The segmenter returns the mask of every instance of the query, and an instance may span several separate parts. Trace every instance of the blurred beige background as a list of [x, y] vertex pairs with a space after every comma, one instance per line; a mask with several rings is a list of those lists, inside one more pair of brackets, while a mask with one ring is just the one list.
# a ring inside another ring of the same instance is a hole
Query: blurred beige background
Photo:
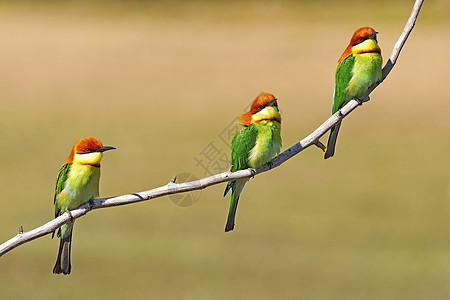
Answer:
[[[450, 4], [444, 0], [425, 3], [414, 30], [389, 78], [371, 94], [372, 100], [350, 115], [343, 123], [335, 157], [324, 162], [322, 152], [312, 147], [278, 168], [253, 178], [242, 193], [234, 233], [223, 233], [230, 198], [222, 198], [225, 183], [203, 190], [198, 201], [190, 208], [179, 208], [166, 197], [129, 206], [93, 211], [75, 223], [71, 276], [65, 277], [51, 274], [59, 243], [47, 236], [21, 246], [0, 258], [0, 292], [2, 299], [108, 299], [112, 298], [151, 299], [442, 299], [450, 296], [450, 179], [449, 60]], [[0, 2], [0, 205], [0, 243], [15, 235], [20, 224], [28, 231], [53, 218], [53, 192], [57, 173], [77, 138], [93, 135], [118, 149], [104, 155], [100, 192], [105, 197], [151, 189], [165, 184], [176, 174], [185, 173], [202, 178], [205, 172], [195, 161], [212, 142], [221, 154], [229, 154], [228, 146], [219, 139], [222, 132], [262, 90], [276, 94], [283, 114], [283, 148], [287, 148], [310, 133], [330, 115], [336, 62], [356, 28], [370, 25], [380, 32], [379, 42], [386, 60], [410, 13], [414, 1], [310, 1], [190, 2], [90, 1], [52, 3]]]

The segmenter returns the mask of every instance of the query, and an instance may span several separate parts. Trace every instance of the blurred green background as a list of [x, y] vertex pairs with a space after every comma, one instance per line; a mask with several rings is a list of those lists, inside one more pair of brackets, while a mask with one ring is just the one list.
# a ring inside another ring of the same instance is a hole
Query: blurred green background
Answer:
[[[318, 148], [308, 149], [275, 170], [258, 176], [247, 184], [240, 201], [234, 233], [223, 233], [230, 198], [222, 198], [225, 183], [203, 190], [198, 201], [190, 208], [177, 207], [166, 197], [132, 205], [94, 211], [75, 222], [71, 276], [64, 277], [51, 274], [59, 243], [47, 236], [21, 246], [0, 258], [0, 292], [2, 299], [113, 298], [144, 299], [442, 299], [450, 297], [450, 165], [448, 156], [450, 145], [449, 59], [450, 3], [442, 0], [425, 3], [415, 28], [389, 78], [371, 94], [372, 100], [350, 115], [343, 123], [335, 157], [326, 161]], [[219, 139], [221, 133], [262, 90], [276, 94], [283, 114], [283, 140], [285, 149], [307, 135], [330, 115], [336, 63], [355, 29], [370, 25], [380, 32], [379, 41], [386, 61], [411, 11], [413, 1], [171, 1], [167, 2], [111, 1], [15, 2], [3, 0], [0, 4], [0, 205], [0, 243], [14, 236], [21, 224], [27, 231], [53, 219], [53, 192], [57, 173], [76, 139], [92, 134], [118, 150], [106, 153], [102, 165], [101, 196], [111, 196], [141, 191], [164, 185], [175, 175], [183, 172], [201, 178], [205, 173], [195, 161], [210, 143], [228, 155], [228, 146]]]

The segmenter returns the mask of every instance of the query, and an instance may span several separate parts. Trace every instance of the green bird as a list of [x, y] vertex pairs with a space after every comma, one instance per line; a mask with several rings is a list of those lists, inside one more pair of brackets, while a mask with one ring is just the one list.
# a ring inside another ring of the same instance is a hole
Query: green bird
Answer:
[[[262, 166], [268, 162], [276, 155], [280, 152], [282, 142], [280, 133], [281, 131], [281, 116], [278, 108], [277, 99], [273, 94], [267, 93], [261, 93], [253, 102], [249, 112], [240, 115], [241, 124], [245, 127], [236, 133], [231, 142], [231, 163], [233, 172], [239, 170], [249, 168], [257, 168]], [[246, 178], [228, 182], [224, 194], [224, 198], [230, 189], [232, 190], [231, 198], [225, 232], [233, 230], [237, 207], [240, 195], [246, 183], [249, 179]]]
[[[100, 162], [104, 151], [115, 149], [114, 147], [108, 146], [103, 146], [100, 140], [94, 137], [87, 137], [79, 140], [75, 143], [69, 156], [61, 168], [58, 175], [56, 185], [54, 198], [55, 210], [55, 218], [67, 211], [77, 208], [95, 198], [99, 196]], [[59, 228], [57, 235], [60, 239], [59, 249], [57, 259], [53, 271], [54, 274], [70, 274], [71, 270], [71, 245], [74, 220], [70, 220]]]
[[[335, 75], [335, 84], [332, 111], [333, 115], [353, 98], [362, 96], [370, 86], [381, 80], [382, 76], [382, 61], [381, 50], [377, 42], [377, 32], [372, 28], [366, 26], [355, 31], [348, 46], [340, 57]], [[336, 142], [341, 122], [339, 120], [331, 129], [328, 141], [327, 148], [324, 158], [326, 159], [334, 155]]]

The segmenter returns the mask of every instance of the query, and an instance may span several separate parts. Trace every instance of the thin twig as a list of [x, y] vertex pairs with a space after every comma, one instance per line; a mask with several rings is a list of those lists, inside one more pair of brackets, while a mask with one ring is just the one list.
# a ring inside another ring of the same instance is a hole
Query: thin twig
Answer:
[[[167, 185], [150, 190], [121, 196], [96, 199], [60, 216], [33, 230], [25, 232], [21, 229], [17, 235], [9, 240], [0, 245], [0, 256], [19, 246], [20, 245], [51, 233], [72, 218], [76, 219], [86, 214], [91, 210], [140, 202], [168, 195], [204, 189], [210, 186], [241, 178], [249, 178], [277, 167], [310, 146], [315, 145], [320, 148], [324, 147], [319, 140], [329, 129], [341, 119], [348, 115], [357, 107], [361, 104], [360, 100], [351, 100], [348, 104], [330, 117], [309, 135], [280, 154], [267, 164], [255, 170], [251, 169], [246, 169], [234, 172], [228, 171], [198, 180], [184, 183], [176, 183], [176, 177], [172, 178]], [[382, 82], [394, 66], [405, 43], [414, 26], [424, 0], [416, 0], [411, 14], [401, 35], [396, 43], [389, 59], [383, 69]], [[369, 88], [366, 94], [360, 99], [368, 99], [369, 95], [381, 82]]]

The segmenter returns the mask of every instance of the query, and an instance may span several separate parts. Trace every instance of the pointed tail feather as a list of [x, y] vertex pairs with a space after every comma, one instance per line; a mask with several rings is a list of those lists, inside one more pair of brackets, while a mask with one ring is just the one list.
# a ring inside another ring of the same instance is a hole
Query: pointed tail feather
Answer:
[[54, 274], [62, 274], [66, 275], [70, 274], [71, 270], [71, 250], [72, 230], [69, 235], [65, 238], [61, 236], [60, 241], [59, 249], [57, 258], [53, 271]]
[[224, 192], [223, 196], [224, 198], [232, 187], [233, 189], [233, 187], [235, 183], [235, 181], [229, 181], [227, 184], [227, 185]]
[[341, 124], [342, 121], [340, 121], [336, 123], [334, 127], [332, 127], [330, 133], [327, 145], [327, 148], [325, 153], [324, 158], [325, 159], [329, 158], [333, 156], [335, 152], [335, 148], [338, 134]]
[[234, 228], [235, 222], [234, 224], [236, 212], [239, 199], [239, 197], [238, 195], [235, 199], [234, 197], [234, 193], [233, 192], [232, 198], [234, 198], [232, 201], [230, 209], [228, 215], [227, 222], [225, 228], [225, 232], [232, 231]]
[[231, 188], [232, 190], [230, 206], [229, 207], [229, 211], [225, 228], [225, 232], [227, 232], [233, 230], [234, 228], [235, 222], [234, 224], [237, 208], [240, 195], [245, 185], [248, 180], [249, 179], [245, 178], [243, 179], [239, 179], [232, 182], [232, 184], [228, 183], [226, 190], [226, 192]]

